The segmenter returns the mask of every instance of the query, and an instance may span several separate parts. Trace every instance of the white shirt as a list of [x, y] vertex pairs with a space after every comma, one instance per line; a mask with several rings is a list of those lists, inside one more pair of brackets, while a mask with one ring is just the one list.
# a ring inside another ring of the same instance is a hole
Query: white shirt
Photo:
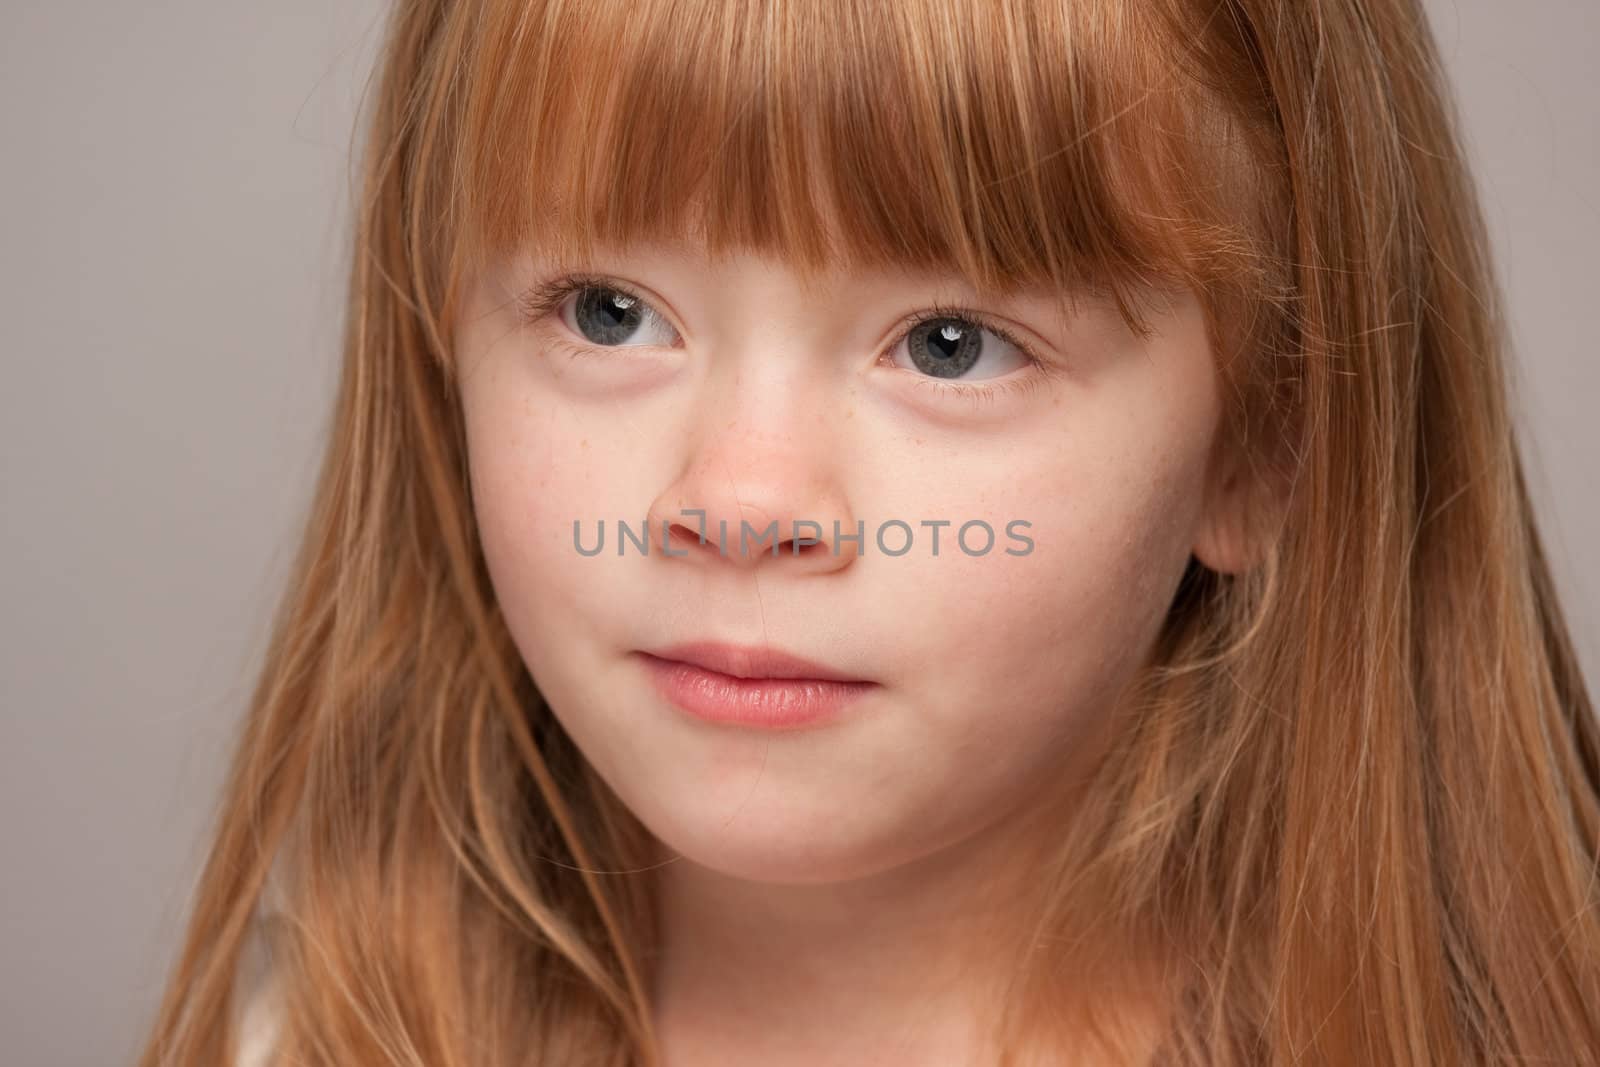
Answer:
[[274, 988], [269, 982], [257, 986], [245, 997], [243, 1010], [236, 1031], [238, 1035], [238, 1049], [234, 1067], [264, 1067], [276, 1036], [278, 1024], [278, 1009]]
[[235, 991], [235, 1031], [238, 1041], [237, 1055], [232, 1067], [264, 1067], [278, 1030], [280, 1013], [279, 992], [274, 979], [266, 927], [277, 918], [282, 904], [275, 878], [270, 874], [242, 952]]

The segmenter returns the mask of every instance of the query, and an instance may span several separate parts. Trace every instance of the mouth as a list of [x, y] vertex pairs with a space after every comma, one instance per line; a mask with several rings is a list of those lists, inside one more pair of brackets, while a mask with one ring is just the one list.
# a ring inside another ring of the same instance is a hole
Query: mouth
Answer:
[[816, 726], [832, 721], [879, 684], [798, 656], [771, 649], [710, 642], [696, 642], [636, 653], [646, 667], [657, 690], [667, 701], [698, 719], [727, 726], [773, 730], [788, 730]]
[[734, 678], [752, 680], [807, 680], [867, 684], [873, 684], [868, 680], [797, 655], [766, 647], [736, 645], [720, 642], [701, 641], [678, 644], [644, 652], [646, 656], [683, 663]]

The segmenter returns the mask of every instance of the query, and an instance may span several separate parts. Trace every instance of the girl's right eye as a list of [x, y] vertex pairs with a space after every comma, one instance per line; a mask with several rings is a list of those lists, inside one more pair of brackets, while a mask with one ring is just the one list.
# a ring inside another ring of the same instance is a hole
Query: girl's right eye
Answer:
[[[648, 337], [637, 344], [670, 347], [678, 341], [676, 330], [651, 305], [635, 292], [620, 284], [606, 279], [577, 275], [567, 275], [535, 286], [519, 297], [518, 306], [526, 322], [535, 322], [554, 312], [561, 322], [588, 345], [597, 348], [636, 347], [628, 343], [643, 326]], [[577, 297], [568, 311], [568, 296]]]

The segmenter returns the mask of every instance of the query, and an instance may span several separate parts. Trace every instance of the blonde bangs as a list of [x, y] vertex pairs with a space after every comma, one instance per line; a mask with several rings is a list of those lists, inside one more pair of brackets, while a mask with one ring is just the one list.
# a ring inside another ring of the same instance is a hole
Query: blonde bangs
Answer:
[[956, 273], [983, 295], [1036, 287], [1070, 298], [1088, 291], [1113, 295], [1130, 325], [1142, 330], [1135, 293], [1147, 287], [1208, 287], [1244, 281], [1261, 259], [1256, 237], [1241, 214], [1240, 154], [1215, 106], [1178, 73], [1173, 24], [1111, 4], [876, 2], [754, 4], [739, 0], [552, 0], [545, 3], [463, 5], [459, 70], [448, 73], [461, 102], [453, 173], [442, 192], [461, 228], [450, 236], [460, 255], [498, 254], [529, 243], [562, 262], [589, 260], [593, 246], [695, 241], [715, 257], [737, 248], [782, 258], [805, 276], [824, 268], [907, 267]]

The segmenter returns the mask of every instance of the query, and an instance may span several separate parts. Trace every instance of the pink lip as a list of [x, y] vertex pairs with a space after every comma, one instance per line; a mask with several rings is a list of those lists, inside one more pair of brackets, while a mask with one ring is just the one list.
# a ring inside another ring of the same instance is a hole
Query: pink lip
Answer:
[[648, 655], [695, 665], [717, 673], [743, 679], [796, 679], [859, 682], [866, 681], [803, 658], [768, 648], [703, 641], [680, 644], [649, 651]]
[[835, 717], [849, 702], [877, 686], [814, 662], [773, 650], [698, 641], [638, 654], [652, 674], [659, 691], [674, 704], [697, 717], [713, 722], [776, 729], [785, 729], [817, 724]]

